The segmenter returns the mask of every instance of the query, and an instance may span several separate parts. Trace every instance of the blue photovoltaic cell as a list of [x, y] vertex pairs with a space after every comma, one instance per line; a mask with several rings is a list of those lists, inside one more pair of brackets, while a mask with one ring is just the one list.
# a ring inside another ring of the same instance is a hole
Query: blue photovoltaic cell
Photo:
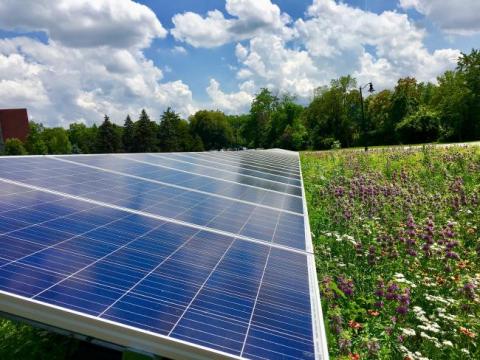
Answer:
[[[299, 213], [298, 215], [238, 202], [231, 200], [157, 184], [120, 175], [109, 173], [48, 158], [17, 158], [13, 159], [3, 158], [0, 162], [0, 168], [15, 167], [21, 170], [2, 173], [2, 177], [69, 194], [166, 217], [262, 240], [305, 250], [305, 239], [303, 214], [303, 205], [300, 198], [284, 197], [284, 204], [291, 199], [300, 199], [287, 206]], [[23, 195], [10, 195], [0, 196], [0, 201], [7, 203], [14, 203], [19, 206], [42, 203], [42, 195], [38, 195], [34, 198], [27, 193]], [[13, 218], [21, 220], [26, 216], [43, 217], [43, 208], [36, 212], [23, 213], [21, 209], [17, 211], [18, 217]], [[275, 193], [268, 193], [271, 205], [274, 198], [283, 196]], [[82, 214], [74, 219], [80, 219], [89, 214]], [[248, 199], [259, 202], [253, 197]], [[276, 226], [281, 219], [281, 226]], [[106, 190], [105, 184], [110, 184]], [[52, 209], [48, 213], [56, 211]]]
[[[282, 183], [273, 182], [258, 178], [245, 177], [239, 174], [228, 176], [228, 173], [220, 172], [214, 169], [206, 170], [198, 166], [184, 164], [152, 156], [145, 160], [146, 155], [140, 157], [139, 155], [122, 157], [114, 157], [107, 155], [100, 155], [98, 156], [65, 156], [60, 158], [71, 161], [138, 176], [154, 180], [177, 184], [180, 182], [188, 184], [197, 184], [194, 188], [198, 188], [207, 183], [215, 184], [219, 194], [223, 194], [223, 189], [238, 188], [240, 193], [246, 193], [255, 192], [257, 194], [264, 194], [271, 190], [281, 192], [283, 196], [292, 195], [301, 196], [301, 187]], [[138, 158], [138, 157], [153, 164], [135, 162], [127, 158]], [[221, 179], [235, 181], [236, 184], [221, 181]], [[243, 185], [248, 185], [257, 187], [260, 189], [255, 189]], [[198, 175], [205, 175], [215, 177], [214, 179]], [[156, 166], [152, 163], [159, 165], [163, 165], [167, 167]], [[182, 172], [187, 171], [192, 173]]]
[[[286, 178], [299, 181], [300, 177], [299, 173], [288, 171], [284, 171], [272, 169], [272, 168], [256, 166], [240, 161], [228, 161], [210, 158], [198, 156], [186, 153], [174, 153], [172, 154], [154, 154], [154, 156], [159, 156], [173, 159], [186, 161], [195, 163], [206, 166], [220, 168], [224, 170], [235, 172], [241, 172], [245, 174], [253, 176], [268, 175], [272, 175], [277, 177]], [[273, 180], [273, 178], [265, 177], [268, 178]]]
[[[13, 164], [0, 157], [0, 177], [80, 196], [78, 200], [0, 181], [0, 290], [115, 322], [245, 358], [313, 359], [315, 355], [307, 258], [310, 254], [279, 248], [276, 244], [305, 250], [305, 238], [303, 216], [232, 201], [133, 179], [47, 158], [16, 158], [18, 171], [6, 173], [2, 170]], [[256, 160], [257, 164], [279, 161], [275, 167], [293, 177], [296, 169], [294, 159], [285, 158], [272, 152], [272, 159], [262, 153]], [[224, 231], [225, 235], [133, 213], [134, 209]], [[255, 154], [236, 155], [219, 155], [228, 164], [245, 162]], [[84, 198], [122, 206], [131, 210], [126, 211], [87, 202]], [[188, 154], [189, 160], [213, 155]], [[249, 241], [235, 237], [237, 233], [257, 240]], [[59, 172], [53, 179], [52, 171]]]
[[[131, 155], [125, 155], [121, 158], [140, 161], [151, 164], [155, 164], [159, 166], [163, 166], [183, 171], [193, 172], [192, 173], [224, 180], [235, 181], [244, 184], [281, 191], [286, 189], [300, 195], [297, 190], [301, 190], [301, 183], [299, 179], [293, 179], [286, 177], [270, 174], [252, 172], [248, 170], [238, 169], [234, 172], [226, 171], [220, 166], [213, 167], [211, 163], [208, 167], [202, 164], [187, 162], [179, 157], [173, 159], [163, 156], [152, 154], [135, 154]], [[275, 183], [280, 183], [280, 185], [275, 185]]]
[[242, 175], [275, 181], [297, 186], [301, 186], [300, 176], [296, 174], [279, 172], [272, 169], [257, 169], [239, 166], [241, 164], [230, 164], [223, 162], [216, 162], [182, 153], [176, 153], [172, 154], [142, 154], [128, 155], [134, 158], [141, 155], [143, 156], [148, 155], [148, 159], [156, 158], [174, 160], [181, 163], [197, 165], [206, 169], [216, 169], [222, 171], [223, 175], [225, 173], [235, 174], [238, 173]]
[[200, 153], [198, 156], [205, 159], [232, 164], [239, 163], [250, 168], [261, 169], [259, 170], [268, 169], [284, 173], [299, 175], [298, 158], [296, 155], [294, 162], [288, 163], [283, 162], [271, 154], [266, 158], [261, 158], [258, 153], [253, 156], [249, 155], [246, 153], [239, 154], [209, 153]]

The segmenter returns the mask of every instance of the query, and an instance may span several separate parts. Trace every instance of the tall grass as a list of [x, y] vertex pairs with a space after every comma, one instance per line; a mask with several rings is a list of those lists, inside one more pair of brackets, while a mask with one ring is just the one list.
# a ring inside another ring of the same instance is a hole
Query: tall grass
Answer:
[[330, 351], [333, 358], [428, 359], [480, 359], [479, 340], [480, 324], [480, 147], [468, 147], [400, 149], [385, 149], [367, 153], [359, 151], [334, 151], [302, 154], [302, 165], [321, 292]]

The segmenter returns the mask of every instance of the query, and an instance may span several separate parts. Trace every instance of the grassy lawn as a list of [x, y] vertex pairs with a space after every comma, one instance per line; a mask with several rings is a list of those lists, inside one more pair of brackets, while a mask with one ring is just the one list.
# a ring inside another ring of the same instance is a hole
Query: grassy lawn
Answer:
[[333, 151], [302, 154], [302, 165], [312, 230], [329, 347], [332, 358], [369, 359], [480, 359], [480, 307], [480, 147], [467, 147], [400, 149], [389, 149], [372, 152]]

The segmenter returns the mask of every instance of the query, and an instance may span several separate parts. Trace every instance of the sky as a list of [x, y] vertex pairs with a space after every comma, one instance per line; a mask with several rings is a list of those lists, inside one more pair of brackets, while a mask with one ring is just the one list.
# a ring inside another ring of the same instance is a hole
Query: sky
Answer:
[[186, 118], [200, 109], [217, 109], [232, 115], [248, 111], [253, 97], [261, 88], [266, 87], [279, 94], [286, 93], [296, 96], [299, 102], [306, 104], [311, 100], [315, 88], [326, 85], [333, 79], [350, 74], [361, 84], [372, 81], [377, 90], [393, 87], [399, 77], [414, 76], [420, 81], [436, 81], [437, 75], [454, 68], [460, 54], [480, 47], [480, 0], [238, 0], [0, 0], [0, 108], [27, 107], [31, 119], [49, 126], [68, 126], [71, 122], [100, 123], [106, 113], [115, 122], [121, 124], [128, 113], [135, 119], [143, 107], [156, 122], [169, 106]]

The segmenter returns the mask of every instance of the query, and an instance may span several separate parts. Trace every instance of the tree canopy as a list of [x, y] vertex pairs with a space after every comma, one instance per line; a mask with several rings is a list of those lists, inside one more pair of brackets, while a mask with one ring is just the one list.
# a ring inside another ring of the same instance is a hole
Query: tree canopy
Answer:
[[219, 111], [213, 111], [201, 110], [190, 117], [190, 128], [192, 133], [200, 138], [206, 150], [218, 150], [230, 147], [234, 142], [233, 130], [224, 113]]

